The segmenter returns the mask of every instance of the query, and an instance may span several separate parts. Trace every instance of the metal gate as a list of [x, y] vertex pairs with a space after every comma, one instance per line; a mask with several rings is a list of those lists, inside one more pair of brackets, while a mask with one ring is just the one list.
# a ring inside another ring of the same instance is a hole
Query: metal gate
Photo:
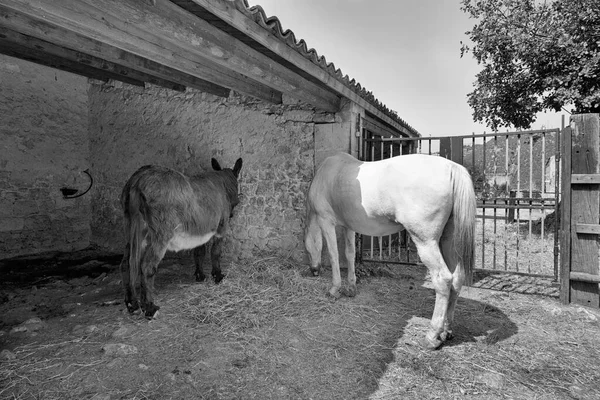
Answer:
[[[507, 273], [548, 278], [557, 282], [559, 274], [559, 213], [560, 129], [550, 129], [460, 136], [407, 138], [389, 137], [363, 127], [359, 158], [365, 161], [375, 161], [403, 154], [418, 153], [443, 156], [465, 166], [470, 172], [474, 182], [477, 198], [476, 270]], [[399, 234], [382, 237], [363, 236], [358, 242], [362, 251], [357, 253], [363, 262], [380, 262], [406, 264], [419, 264], [418, 255], [405, 231]]]

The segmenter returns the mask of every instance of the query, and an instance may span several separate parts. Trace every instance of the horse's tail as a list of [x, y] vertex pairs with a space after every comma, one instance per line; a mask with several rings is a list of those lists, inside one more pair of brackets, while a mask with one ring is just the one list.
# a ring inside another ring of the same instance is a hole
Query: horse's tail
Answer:
[[476, 198], [472, 180], [469, 173], [464, 167], [456, 165], [453, 172], [453, 214], [455, 245], [455, 249], [459, 256], [465, 275], [465, 284], [469, 286], [472, 282], [473, 268], [475, 252], [475, 236], [476, 214]]
[[142, 249], [142, 243], [144, 239], [142, 232], [145, 224], [143, 217], [143, 211], [145, 207], [145, 201], [144, 197], [139, 191], [134, 188], [131, 188], [128, 194], [128, 201], [125, 207], [127, 207], [125, 212], [128, 213], [128, 238], [130, 245], [130, 257], [129, 261], [130, 267], [130, 279], [131, 287], [135, 289], [140, 273], [140, 269]]

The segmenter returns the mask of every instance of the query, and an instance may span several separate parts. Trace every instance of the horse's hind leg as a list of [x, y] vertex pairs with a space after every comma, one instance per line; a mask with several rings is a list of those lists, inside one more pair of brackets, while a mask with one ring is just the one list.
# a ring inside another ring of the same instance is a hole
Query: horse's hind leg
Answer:
[[431, 327], [426, 336], [425, 346], [430, 349], [436, 349], [442, 344], [446, 337], [444, 333], [447, 321], [447, 313], [451, 294], [453, 277], [448, 269], [441, 252], [437, 240], [431, 239], [423, 241], [412, 235], [421, 260], [427, 267], [430, 273], [432, 282], [436, 293], [436, 298], [434, 310], [431, 320]]
[[345, 227], [343, 227], [342, 231], [344, 235], [345, 247], [345, 255], [346, 257], [348, 270], [347, 275], [348, 289], [345, 294], [350, 297], [354, 297], [357, 291], [356, 288], [355, 261], [355, 251], [356, 247], [355, 236], [355, 232]]
[[313, 275], [317, 277], [320, 273], [321, 265], [322, 243], [322, 236], [321, 229], [318, 223], [316, 214], [310, 213], [308, 220], [308, 224], [306, 228], [305, 237], [305, 246], [309, 256], [310, 262], [310, 268]]
[[204, 259], [206, 252], [206, 245], [202, 245], [193, 249], [193, 256], [195, 267], [195, 280], [200, 283], [206, 279], [203, 269], [203, 265]]
[[339, 255], [337, 245], [337, 238], [335, 229], [335, 225], [325, 218], [319, 218], [319, 224], [320, 226], [326, 241], [331, 263], [332, 273], [332, 286], [329, 292], [330, 295], [335, 298], [339, 298], [340, 296], [341, 280], [339, 264]]
[[456, 252], [453, 233], [454, 229], [450, 220], [440, 241], [442, 253], [450, 272], [452, 273], [452, 282], [449, 300], [446, 320], [444, 326], [444, 330], [441, 335], [441, 340], [450, 340], [453, 336], [453, 332], [452, 327], [454, 318], [455, 306], [461, 289], [465, 279], [464, 269]]
[[167, 244], [162, 244], [152, 243], [145, 248], [142, 258], [141, 263], [142, 276], [141, 281], [141, 306], [145, 316], [149, 319], [153, 318], [160, 307], [154, 304], [154, 280], [159, 264], [166, 252]]
[[211, 248], [211, 255], [212, 269], [211, 274], [215, 282], [216, 283], [220, 283], [224, 277], [221, 270], [220, 262], [222, 250], [222, 238], [215, 236]]
[[125, 247], [123, 258], [120, 265], [120, 269], [122, 277], [122, 283], [124, 288], [125, 294], [125, 303], [127, 308], [130, 313], [132, 313], [139, 309], [139, 305], [136, 292], [135, 287], [132, 286], [130, 278], [130, 264], [129, 260], [130, 256], [130, 245], [128, 242]]

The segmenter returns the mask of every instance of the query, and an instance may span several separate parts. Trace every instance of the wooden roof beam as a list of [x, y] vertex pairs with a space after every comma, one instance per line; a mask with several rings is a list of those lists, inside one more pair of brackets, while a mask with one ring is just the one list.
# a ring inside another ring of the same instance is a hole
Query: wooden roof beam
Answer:
[[70, 49], [81, 54], [86, 54], [139, 72], [141, 78], [144, 74], [157, 78], [147, 80], [151, 83], [172, 82], [176, 85], [181, 85], [194, 88], [223, 97], [229, 96], [229, 89], [223, 87], [163, 65], [145, 58], [106, 44], [100, 41], [56, 25], [51, 22], [42, 14], [38, 14], [33, 10], [20, 2], [13, 2], [21, 8], [26, 8], [30, 11], [26, 13], [21, 12], [19, 8], [11, 8], [7, 5], [0, 4], [0, 27], [44, 41], [51, 42], [54, 46]]
[[[50, 0], [3, 0], [3, 9], [28, 18], [36, 23], [21, 27], [9, 26], [12, 21], [0, 21], [1, 26], [43, 39], [47, 33], [35, 27], [41, 23], [106, 44], [120, 50], [152, 61], [180, 72], [254, 97], [280, 104], [282, 92], [323, 110], [333, 112], [339, 110], [340, 98], [329, 91], [303, 78], [222, 31], [166, 0], [156, 0], [155, 5], [137, 0], [63, 0], [59, 2]], [[93, 51], [80, 43], [67, 43], [59, 37], [53, 37], [52, 42], [84, 52]], [[118, 59], [92, 54], [118, 64]]]
[[[30, 36], [51, 42], [59, 46], [79, 51], [172, 82], [222, 96], [227, 96], [231, 87], [240, 92], [250, 94], [256, 97], [276, 103], [281, 103], [281, 94], [263, 85], [258, 85], [247, 78], [221, 68], [221, 71], [208, 71], [200, 64], [180, 55], [184, 51], [152, 34], [146, 34], [130, 22], [117, 18], [83, 1], [73, 0], [3, 0], [0, 6], [0, 26]], [[138, 10], [134, 13], [138, 15], [144, 14]], [[110, 3], [120, 4], [119, 0]]]
[[[147, 82], [174, 90], [185, 91], [185, 86], [142, 73], [127, 67], [115, 64], [93, 56], [61, 47], [36, 38], [28, 36], [0, 27], [0, 53], [16, 57], [91, 78], [102, 80], [112, 79], [143, 87], [145, 82]], [[227, 96], [228, 90], [222, 89], [224, 95]]]

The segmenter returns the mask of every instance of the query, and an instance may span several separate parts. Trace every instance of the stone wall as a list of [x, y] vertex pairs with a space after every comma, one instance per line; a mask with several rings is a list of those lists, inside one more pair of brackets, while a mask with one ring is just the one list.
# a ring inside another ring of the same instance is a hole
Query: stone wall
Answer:
[[[153, 87], [144, 89], [125, 85], [94, 85], [90, 91], [90, 128], [92, 169], [97, 178], [93, 196], [92, 242], [106, 248], [121, 251], [124, 243], [118, 199], [124, 183], [135, 170], [144, 164], [161, 164], [191, 175], [210, 169], [210, 158], [215, 157], [223, 166], [232, 167], [237, 157], [243, 157], [244, 164], [240, 178], [241, 203], [237, 207], [231, 225], [231, 235], [226, 241], [224, 255], [235, 258], [252, 258], [269, 252], [302, 260], [304, 256], [303, 236], [305, 212], [305, 196], [314, 172], [315, 162], [315, 127], [327, 124], [338, 125], [334, 114], [318, 114], [311, 108], [286, 100], [283, 105], [274, 105], [233, 94], [226, 99], [191, 90], [181, 93]], [[345, 150], [345, 144], [340, 146], [340, 150]]]
[[64, 200], [59, 189], [64, 186], [85, 190], [89, 181], [82, 171], [88, 168], [89, 146], [87, 131], [88, 127], [87, 79], [75, 75], [6, 56], [0, 55], [0, 258], [37, 253], [52, 250], [68, 251], [89, 246], [90, 222], [90, 194], [71, 200]]

